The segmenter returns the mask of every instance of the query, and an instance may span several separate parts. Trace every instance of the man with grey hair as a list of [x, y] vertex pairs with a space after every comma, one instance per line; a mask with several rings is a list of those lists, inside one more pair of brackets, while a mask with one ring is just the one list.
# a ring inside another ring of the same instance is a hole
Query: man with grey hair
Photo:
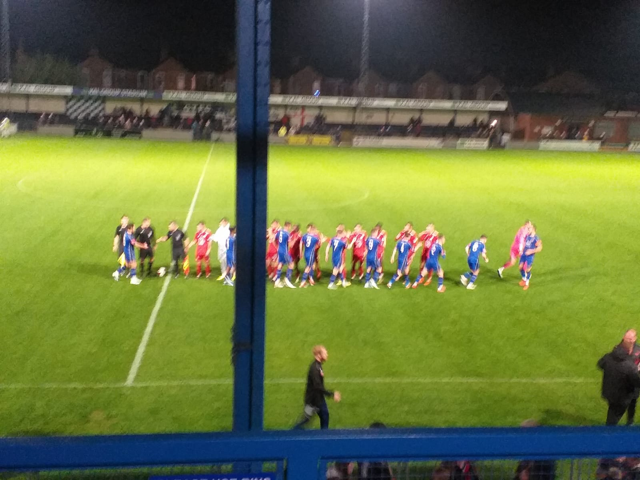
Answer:
[[216, 279], [219, 281], [224, 279], [226, 274], [227, 266], [226, 253], [227, 255], [227, 240], [230, 235], [229, 220], [225, 217], [220, 220], [219, 226], [215, 233], [210, 237], [211, 241], [217, 243], [218, 247], [218, 259], [220, 263], [221, 275]]
[[602, 397], [608, 402], [607, 425], [617, 425], [633, 403], [634, 407], [628, 416], [628, 422], [633, 420], [633, 416], [640, 386], [640, 376], [638, 372], [638, 367], [634, 364], [630, 349], [635, 342], [635, 332], [630, 332], [611, 352], [605, 355], [598, 361], [597, 366], [603, 371], [602, 390]]
[[[620, 345], [624, 347], [629, 353], [634, 364], [640, 371], [640, 347], [637, 343], [637, 333], [635, 329], [630, 329], [625, 332]], [[627, 420], [626, 425], [629, 426], [634, 423], [637, 401], [640, 394], [640, 388], [636, 388], [633, 393], [633, 397], [627, 409]]]

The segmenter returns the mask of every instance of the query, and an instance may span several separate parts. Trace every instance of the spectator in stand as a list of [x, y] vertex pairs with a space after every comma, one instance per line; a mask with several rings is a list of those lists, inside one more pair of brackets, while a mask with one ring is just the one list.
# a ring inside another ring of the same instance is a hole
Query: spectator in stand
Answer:
[[290, 127], [290, 118], [286, 112], [282, 117], [281, 120], [281, 126], [285, 128], [288, 134]]
[[[556, 472], [556, 464], [554, 460], [526, 460], [519, 463], [516, 469], [514, 480], [555, 480]], [[529, 419], [522, 422], [521, 427], [527, 428], [538, 427], [539, 423], [535, 420]]]
[[[390, 466], [384, 461], [378, 462], [358, 462], [358, 480], [368, 480], [372, 479], [379, 480], [393, 480], [393, 474]], [[380, 422], [376, 422], [370, 425], [369, 429], [385, 429], [386, 425]]]
[[640, 459], [636, 458], [620, 457], [621, 458], [609, 459], [603, 459], [599, 461], [597, 470], [596, 471], [596, 478], [599, 480], [635, 480], [639, 478], [640, 474]]
[[412, 116], [409, 121], [408, 125], [407, 126], [406, 134], [409, 135], [412, 133], [415, 123], [415, 118]]
[[448, 480], [479, 480], [476, 469], [472, 462], [465, 460], [451, 462], [453, 461], [442, 462], [440, 467], [449, 473]]
[[350, 477], [353, 470], [353, 464], [351, 463], [337, 462], [327, 468], [326, 476], [327, 480], [348, 480]]
[[606, 425], [614, 426], [618, 424], [625, 412], [629, 409], [638, 389], [640, 388], [640, 375], [628, 348], [621, 343], [616, 346], [611, 352], [605, 355], [598, 361], [597, 366], [603, 371], [602, 390], [602, 396], [608, 403], [608, 409]]
[[211, 119], [208, 119], [205, 124], [203, 132], [203, 140], [207, 141], [211, 141], [212, 131], [212, 123]]
[[416, 120], [415, 123], [414, 130], [414, 134], [417, 138], [421, 135], [423, 119], [421, 113]]
[[193, 140], [201, 140], [202, 136], [201, 135], [201, 131], [199, 122], [196, 118], [192, 123], [191, 128], [193, 136]]

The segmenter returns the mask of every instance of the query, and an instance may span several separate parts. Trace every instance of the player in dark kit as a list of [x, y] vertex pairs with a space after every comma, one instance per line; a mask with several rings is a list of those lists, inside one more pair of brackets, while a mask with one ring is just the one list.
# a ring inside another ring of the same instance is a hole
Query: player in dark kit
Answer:
[[147, 258], [148, 260], [148, 265], [147, 276], [152, 275], [152, 268], [154, 260], [155, 244], [155, 232], [148, 217], [143, 220], [141, 225], [135, 230], [134, 237], [137, 242], [141, 244], [146, 244], [147, 248], [139, 248], [139, 263], [140, 277], [144, 277], [144, 263]]
[[186, 232], [184, 232], [178, 228], [177, 222], [172, 221], [169, 226], [169, 230], [167, 234], [156, 241], [159, 242], [164, 242], [171, 238], [172, 240], [172, 266], [175, 266], [174, 274], [177, 279], [179, 276], [179, 270], [181, 262], [184, 260], [187, 250], [186, 251], [187, 241]]
[[124, 251], [123, 246], [123, 238], [127, 227], [129, 223], [129, 219], [126, 215], [122, 215], [120, 224], [116, 227], [113, 242], [113, 251], [117, 254], [118, 258], [122, 255]]
[[320, 418], [321, 429], [328, 429], [329, 425], [329, 413], [325, 397], [332, 397], [336, 402], [340, 402], [341, 396], [339, 392], [333, 392], [325, 389], [324, 382], [324, 373], [321, 365], [328, 359], [328, 354], [326, 349], [323, 345], [318, 345], [313, 348], [314, 359], [309, 368], [305, 393], [305, 403], [303, 415], [293, 429], [300, 429], [306, 425], [316, 413]]

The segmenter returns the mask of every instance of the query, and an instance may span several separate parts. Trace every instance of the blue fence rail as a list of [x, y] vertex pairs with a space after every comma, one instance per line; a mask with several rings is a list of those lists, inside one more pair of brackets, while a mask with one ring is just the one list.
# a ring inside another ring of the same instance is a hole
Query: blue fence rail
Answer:
[[329, 431], [190, 434], [131, 436], [25, 438], [0, 438], [0, 472], [16, 471], [197, 465], [238, 462], [272, 462], [285, 465], [286, 479], [316, 479], [323, 475], [320, 466], [329, 461], [379, 460], [396, 461], [437, 460], [558, 459], [636, 456], [640, 453], [640, 431], [633, 428], [592, 427], [586, 428], [558, 428], [503, 429], [389, 429], [384, 431], [354, 430]]

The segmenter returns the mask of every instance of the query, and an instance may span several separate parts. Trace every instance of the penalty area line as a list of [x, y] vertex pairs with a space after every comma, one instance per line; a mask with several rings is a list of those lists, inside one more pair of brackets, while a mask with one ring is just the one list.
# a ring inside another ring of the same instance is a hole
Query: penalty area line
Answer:
[[[172, 278], [171, 274], [167, 274], [158, 297], [155, 304], [148, 321], [142, 338], [131, 366], [124, 386], [129, 387], [133, 385], [140, 367], [142, 363], [147, 346], [167, 291]], [[202, 185], [213, 151], [214, 146], [212, 145], [205, 163], [194, 194], [182, 229], [186, 232], [192, 217]]]

